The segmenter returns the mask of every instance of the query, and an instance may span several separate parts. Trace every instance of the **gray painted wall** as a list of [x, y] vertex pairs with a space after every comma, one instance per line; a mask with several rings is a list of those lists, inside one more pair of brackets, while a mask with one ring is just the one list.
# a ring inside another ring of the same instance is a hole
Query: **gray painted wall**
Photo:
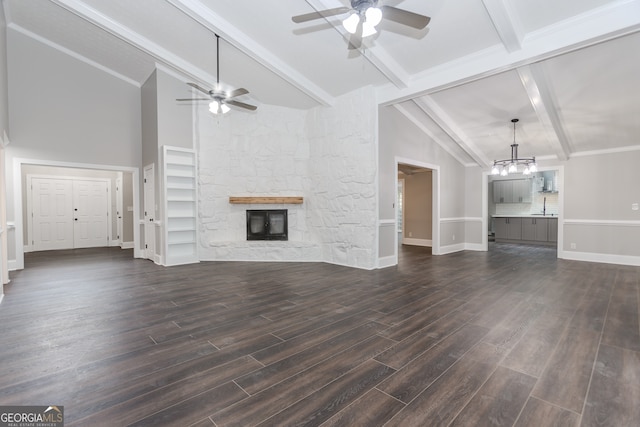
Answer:
[[[396, 158], [414, 160], [418, 165], [427, 164], [439, 167], [439, 177], [434, 174], [434, 179], [440, 188], [440, 203], [438, 207], [440, 219], [435, 240], [439, 237], [440, 247], [444, 248], [465, 242], [465, 222], [458, 219], [465, 217], [466, 185], [466, 168], [438, 145], [430, 139], [394, 107], [379, 107], [379, 220], [395, 219], [396, 167]], [[386, 254], [393, 250], [395, 239], [393, 227], [380, 226], [379, 253]]]
[[4, 8], [0, 6], [0, 144], [5, 131], [9, 135], [8, 123], [9, 125], [8, 112], [8, 80], [7, 57], [7, 51], [6, 47], [7, 43], [6, 30], [6, 20], [4, 14]]
[[[16, 223], [17, 228], [23, 225], [21, 218], [15, 219], [15, 203], [21, 203], [19, 196], [14, 196], [13, 169], [13, 160], [17, 158], [52, 164], [59, 163], [110, 167], [139, 168], [141, 161], [141, 122], [140, 89], [98, 69], [9, 28], [7, 36], [8, 94], [11, 101], [9, 105], [9, 126], [11, 130], [11, 144], [6, 148], [7, 208], [7, 220]], [[16, 258], [17, 234], [10, 230], [8, 251], [10, 261]]]
[[564, 205], [564, 242], [563, 251], [566, 258], [588, 259], [591, 254], [600, 254], [602, 260], [625, 262], [640, 264], [640, 210], [633, 210], [632, 205], [640, 202], [640, 151], [628, 152], [576, 157], [569, 160], [565, 166]]

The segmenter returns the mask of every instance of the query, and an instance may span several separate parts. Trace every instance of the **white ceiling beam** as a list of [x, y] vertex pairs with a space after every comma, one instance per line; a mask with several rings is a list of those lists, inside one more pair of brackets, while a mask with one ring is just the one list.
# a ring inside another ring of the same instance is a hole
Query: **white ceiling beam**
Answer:
[[336, 99], [296, 70], [291, 67], [257, 42], [239, 30], [198, 0], [166, 0], [175, 7], [211, 31], [218, 34], [235, 47], [319, 103], [326, 106], [334, 105]]
[[411, 122], [415, 125], [424, 133], [435, 142], [444, 150], [454, 158], [461, 164], [465, 166], [472, 166], [467, 164], [464, 159], [460, 158], [458, 154], [446, 143], [440, 140], [421, 120], [422, 114], [418, 117], [407, 109], [402, 103], [392, 105]]
[[640, 31], [640, 0], [619, 0], [586, 13], [526, 35], [522, 43], [522, 49], [508, 53], [501, 44], [427, 70], [412, 79], [409, 87], [402, 90], [390, 84], [378, 89], [378, 98], [381, 105], [388, 105], [415, 97], [483, 78], [530, 64], [625, 35]]
[[215, 77], [203, 70], [148, 39], [136, 32], [92, 8], [78, 0], [49, 0], [52, 2], [109, 33], [121, 40], [142, 51], [149, 55], [157, 61], [173, 68], [188, 77], [196, 81], [203, 83], [214, 81]]
[[505, 47], [508, 52], [513, 52], [521, 49], [521, 45], [524, 38], [524, 31], [520, 22], [519, 18], [511, 6], [512, 2], [501, 0], [483, 0], [483, 3], [492, 21], [495, 28]]
[[544, 129], [547, 139], [551, 144], [555, 152], [558, 159], [563, 161], [568, 160], [571, 152], [570, 144], [563, 127], [562, 122], [558, 114], [558, 109], [550, 92], [548, 84], [539, 64], [531, 64], [533, 65], [518, 68], [517, 71], [521, 81], [527, 93], [531, 103]]
[[494, 163], [488, 159], [482, 150], [480, 150], [477, 146], [464, 132], [448, 114], [429, 96], [422, 96], [413, 100], [420, 109], [424, 112], [456, 143], [481, 167], [485, 168], [490, 166]]
[[[362, 56], [381, 73], [397, 88], [407, 88], [410, 76], [390, 54], [380, 46], [375, 45], [367, 48], [364, 44], [359, 50]], [[345, 6], [342, 2], [322, 0], [305, 0], [315, 11], [317, 11]], [[330, 18], [325, 18], [326, 21], [331, 24], [336, 31], [340, 33], [345, 40], [349, 41], [350, 35], [341, 25], [333, 25], [334, 21]]]

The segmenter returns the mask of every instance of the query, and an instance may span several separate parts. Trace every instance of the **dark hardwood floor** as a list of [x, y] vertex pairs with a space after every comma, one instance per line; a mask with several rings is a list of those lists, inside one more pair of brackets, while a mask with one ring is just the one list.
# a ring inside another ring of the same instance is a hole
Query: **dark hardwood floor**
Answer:
[[404, 247], [397, 267], [367, 272], [328, 264], [219, 262], [164, 268], [143, 260], [134, 260], [130, 251], [110, 248], [26, 254], [26, 269], [13, 273], [0, 308], [0, 405], [64, 405], [67, 426], [293, 426], [628, 426], [640, 426], [640, 268], [558, 260], [554, 248], [492, 244], [489, 252], [466, 252], [433, 257], [428, 248]]

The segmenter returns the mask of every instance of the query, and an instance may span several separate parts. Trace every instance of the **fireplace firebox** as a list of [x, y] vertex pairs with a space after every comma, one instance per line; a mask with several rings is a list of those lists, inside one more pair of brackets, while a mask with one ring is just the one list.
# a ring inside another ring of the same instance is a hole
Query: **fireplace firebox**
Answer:
[[277, 240], [284, 241], [288, 240], [288, 226], [287, 210], [246, 210], [247, 226], [247, 240]]

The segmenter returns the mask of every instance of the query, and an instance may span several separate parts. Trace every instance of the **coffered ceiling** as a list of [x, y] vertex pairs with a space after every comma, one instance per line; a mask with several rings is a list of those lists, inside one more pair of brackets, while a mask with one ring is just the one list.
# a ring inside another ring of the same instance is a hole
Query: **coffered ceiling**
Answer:
[[[291, 16], [350, 4], [348, 0], [2, 0], [9, 31], [19, 31], [88, 62], [139, 87], [159, 64], [187, 81], [210, 87], [216, 78], [215, 34], [220, 34], [220, 81], [227, 88], [245, 87], [252, 93], [243, 100], [259, 105], [268, 104], [300, 109], [333, 104], [337, 97], [364, 86], [374, 86], [381, 105], [395, 107], [463, 164], [488, 167], [494, 159], [508, 158], [513, 137], [512, 118], [519, 118], [516, 137], [521, 155], [563, 160], [587, 153], [640, 149], [640, 0], [380, 0], [378, 4], [394, 6], [432, 17], [425, 30], [416, 30], [385, 20], [359, 51], [347, 50], [347, 37], [339, 16], [300, 24], [292, 23]], [[190, 96], [187, 85], [179, 97]]]

